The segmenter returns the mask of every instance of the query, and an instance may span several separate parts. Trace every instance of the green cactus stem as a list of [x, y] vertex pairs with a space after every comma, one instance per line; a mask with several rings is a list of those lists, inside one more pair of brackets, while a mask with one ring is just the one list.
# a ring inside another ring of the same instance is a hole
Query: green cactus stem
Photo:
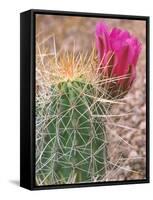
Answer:
[[41, 163], [37, 170], [37, 178], [42, 180], [44, 176], [47, 183], [54, 184], [79, 183], [91, 182], [103, 179], [105, 175], [106, 169], [106, 147], [105, 128], [104, 121], [100, 116], [105, 114], [105, 107], [104, 103], [96, 101], [98, 100], [94, 97], [101, 94], [97, 94], [97, 90], [89, 83], [87, 83], [80, 78], [76, 80], [70, 80], [64, 81], [60, 83], [56, 86], [52, 86], [52, 92], [51, 101], [45, 108], [50, 113], [50, 117], [47, 124], [46, 130], [49, 134], [44, 138], [45, 142], [45, 145], [41, 154]]

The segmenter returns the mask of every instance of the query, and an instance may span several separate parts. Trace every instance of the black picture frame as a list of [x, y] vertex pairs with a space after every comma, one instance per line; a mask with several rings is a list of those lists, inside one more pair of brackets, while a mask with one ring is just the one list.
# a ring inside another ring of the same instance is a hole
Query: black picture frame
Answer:
[[[149, 78], [149, 36], [149, 27], [150, 25], [148, 16], [137, 16], [125, 15], [109, 14], [89, 13], [77, 12], [61, 11], [39, 10], [34, 10], [23, 11], [20, 15], [20, 186], [32, 190], [64, 188], [84, 187], [97, 186], [118, 185], [125, 184], [149, 183], [149, 127]], [[35, 183], [35, 18], [36, 14], [58, 15], [71, 16], [94, 17], [98, 18], [101, 17], [106, 18], [121, 19], [138, 20], [142, 20], [146, 21], [146, 111], [146, 173], [146, 179], [138, 180], [117, 181], [88, 183], [72, 184], [57, 185], [45, 186], [36, 186]]]

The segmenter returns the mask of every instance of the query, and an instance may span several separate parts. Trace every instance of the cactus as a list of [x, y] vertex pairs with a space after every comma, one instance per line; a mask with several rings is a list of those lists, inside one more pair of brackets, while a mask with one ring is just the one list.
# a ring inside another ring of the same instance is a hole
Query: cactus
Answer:
[[97, 102], [94, 97], [98, 95], [99, 96], [101, 95], [92, 84], [87, 82], [81, 77], [75, 80], [69, 80], [62, 82], [57, 85], [52, 86], [51, 92], [52, 94], [51, 101], [45, 109], [48, 109], [50, 116], [46, 130], [49, 134], [45, 137], [45, 145], [43, 153], [41, 160], [43, 168], [39, 168], [41, 172], [39, 176], [44, 176], [41, 174], [50, 174], [47, 179], [50, 179], [50, 182], [56, 184], [61, 184], [68, 183], [71, 177], [74, 179], [73, 182], [78, 183], [85, 182], [89, 182], [97, 180], [101, 180], [105, 177], [106, 163], [106, 146], [105, 129], [104, 120], [99, 119], [99, 116], [105, 115], [106, 103], [101, 102]]

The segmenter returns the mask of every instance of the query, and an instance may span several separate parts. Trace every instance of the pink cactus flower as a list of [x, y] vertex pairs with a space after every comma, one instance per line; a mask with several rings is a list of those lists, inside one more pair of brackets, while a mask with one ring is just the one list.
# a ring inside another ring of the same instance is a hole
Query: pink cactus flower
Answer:
[[97, 23], [96, 28], [96, 47], [98, 52], [99, 66], [99, 70], [97, 71], [103, 72], [103, 74], [109, 77], [118, 77], [118, 81], [119, 85], [125, 89], [129, 89], [131, 86], [136, 77], [136, 66], [140, 52], [141, 49], [141, 45], [137, 38], [133, 36], [127, 31], [122, 30], [118, 28], [114, 28], [110, 31], [105, 23], [99, 22], [101, 23]]

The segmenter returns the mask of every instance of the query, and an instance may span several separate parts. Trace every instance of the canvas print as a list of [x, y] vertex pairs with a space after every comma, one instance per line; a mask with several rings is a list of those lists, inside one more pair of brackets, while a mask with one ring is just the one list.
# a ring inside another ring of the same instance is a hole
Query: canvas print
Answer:
[[46, 14], [36, 14], [35, 19], [35, 24], [36, 28], [35, 35], [35, 68], [36, 72], [35, 81], [35, 151], [35, 186], [44, 186], [87, 183], [135, 180], [141, 180], [146, 179], [146, 20], [120, 19], [96, 17], [70, 16]]

